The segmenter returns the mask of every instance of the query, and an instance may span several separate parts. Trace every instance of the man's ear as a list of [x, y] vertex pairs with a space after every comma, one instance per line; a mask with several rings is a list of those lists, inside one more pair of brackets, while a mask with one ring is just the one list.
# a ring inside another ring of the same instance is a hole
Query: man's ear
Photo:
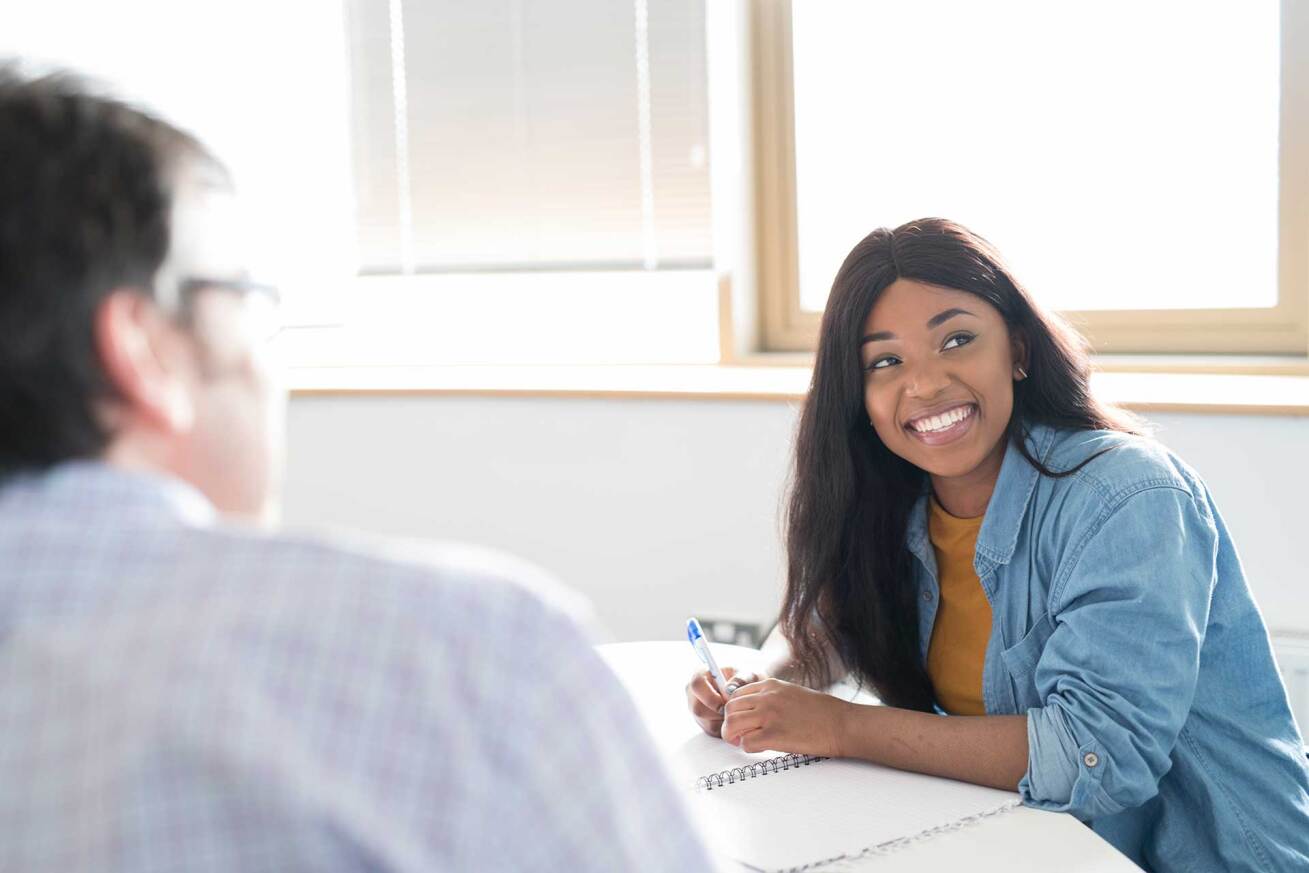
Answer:
[[93, 326], [94, 341], [103, 371], [120, 397], [118, 414], [128, 421], [135, 420], [173, 435], [189, 431], [196, 416], [187, 376], [189, 364], [180, 332], [150, 299], [133, 290], [119, 289], [110, 293], [96, 308]]

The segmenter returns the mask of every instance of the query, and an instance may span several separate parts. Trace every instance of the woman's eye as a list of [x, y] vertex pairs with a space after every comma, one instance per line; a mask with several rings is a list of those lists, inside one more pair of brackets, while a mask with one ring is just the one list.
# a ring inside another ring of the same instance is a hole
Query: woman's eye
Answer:
[[945, 342], [943, 346], [943, 350], [960, 347], [969, 343], [976, 337], [967, 333], [958, 333], [949, 337]]
[[895, 364], [899, 363], [899, 359], [894, 356], [887, 355], [876, 359], [868, 365], [865, 369], [869, 371], [884, 369]]

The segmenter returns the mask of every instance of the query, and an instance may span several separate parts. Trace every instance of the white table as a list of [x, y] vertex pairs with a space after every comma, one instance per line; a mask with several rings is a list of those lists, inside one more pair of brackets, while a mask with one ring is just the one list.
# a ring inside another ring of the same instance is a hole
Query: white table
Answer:
[[[1139, 868], [1071, 815], [1044, 812], [1023, 807], [883, 856], [865, 858], [855, 863], [844, 862], [839, 869], [892, 873], [896, 871], [967, 870], [971, 873], [1044, 873], [1056, 867], [1063, 873], [1139, 873]], [[691, 674], [701, 666], [688, 643], [663, 641], [602, 645], [597, 648], [631, 693], [658, 749], [671, 761], [675, 750], [700, 731], [686, 709], [684, 686]], [[763, 668], [765, 655], [754, 649], [713, 643], [715, 655], [720, 665], [755, 670]]]

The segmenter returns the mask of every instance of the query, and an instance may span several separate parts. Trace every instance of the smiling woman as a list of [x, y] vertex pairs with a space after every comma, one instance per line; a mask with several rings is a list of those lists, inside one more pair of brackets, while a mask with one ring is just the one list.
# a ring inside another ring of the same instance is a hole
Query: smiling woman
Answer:
[[[891, 585], [857, 585], [839, 594], [847, 616], [832, 613], [832, 580], [842, 580], [841, 567], [853, 558], [875, 580], [904, 578], [904, 549], [886, 546], [902, 540], [911, 514], [927, 486], [940, 506], [960, 519], [984, 515], [1009, 447], [1051, 479], [1069, 476], [1093, 458], [1064, 470], [1052, 469], [1032, 454], [1022, 434], [1034, 422], [1069, 430], [1139, 433], [1142, 425], [1131, 415], [1098, 401], [1089, 389], [1090, 365], [1085, 342], [1066, 322], [1037, 305], [988, 242], [959, 225], [940, 219], [926, 219], [871, 233], [852, 250], [836, 276], [824, 320], [810, 396], [800, 424], [788, 530], [790, 581], [783, 623], [791, 632], [799, 665], [821, 663], [819, 648], [834, 643], [808, 631], [815, 615], [842, 638], [839, 649], [888, 702], [929, 711], [934, 703], [931, 681], [914, 653], [918, 642], [907, 638], [904, 603], [917, 604], [916, 594]], [[836, 506], [849, 523], [838, 527], [825, 521]], [[850, 529], [871, 531], [873, 536], [850, 537]]]
[[[978, 484], [995, 478], [1004, 454], [1002, 437], [1011, 418], [1013, 391], [1025, 354], [1021, 337], [1009, 333], [1000, 314], [968, 293], [900, 277], [881, 294], [870, 315], [862, 344], [866, 377], [865, 402], [878, 436], [894, 453], [933, 475], [939, 502], [958, 517], [981, 515], [987, 495]], [[884, 327], [904, 325], [899, 334]]]
[[[1136, 420], [1094, 398], [1085, 344], [1071, 328], [1036, 305], [988, 243], [952, 221], [925, 219], [871, 233], [847, 257], [836, 278], [823, 320], [813, 379], [799, 426], [787, 531], [788, 582], [780, 623], [789, 649], [765, 675], [733, 674], [739, 689], [726, 701], [699, 675], [687, 686], [691, 710], [706, 731], [747, 749], [862, 758], [894, 767], [1016, 790], [1029, 806], [1074, 814], [1147, 870], [1303, 870], [1309, 863], [1309, 773], [1264, 626], [1228, 532], [1203, 482], [1185, 463], [1141, 433]], [[845, 675], [872, 686], [886, 706], [857, 706], [818, 690]]]

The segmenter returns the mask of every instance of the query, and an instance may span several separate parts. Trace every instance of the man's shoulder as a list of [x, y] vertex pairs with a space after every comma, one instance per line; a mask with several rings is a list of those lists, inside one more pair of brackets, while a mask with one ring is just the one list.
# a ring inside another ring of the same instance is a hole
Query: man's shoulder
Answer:
[[[108, 531], [80, 558], [104, 566], [94, 581], [78, 580], [75, 603], [39, 592], [13, 607], [21, 629], [4, 642], [9, 660], [37, 659], [84, 684], [102, 690], [133, 674], [140, 706], [168, 709], [181, 700], [192, 710], [207, 712], [225, 699], [254, 693], [278, 699], [277, 707], [316, 731], [326, 720], [321, 708], [332, 701], [365, 714], [374, 708], [359, 695], [379, 694], [416, 718], [437, 720], [442, 708], [492, 706], [491, 699], [521, 687], [537, 667], [567, 660], [590, 648], [588, 606], [535, 565], [494, 550], [461, 544], [409, 543], [367, 536], [307, 532], [277, 533], [221, 522], [199, 527], [154, 529], [142, 540], [140, 530]], [[132, 557], [116, 562], [105, 558], [127, 550]], [[425, 690], [422, 698], [408, 699], [416, 684]], [[47, 580], [52, 591], [65, 569]]]
[[270, 532], [224, 523], [190, 532], [198, 562], [208, 555], [222, 564], [238, 563], [251, 568], [252, 589], [275, 587], [283, 593], [296, 592], [320, 602], [345, 595], [347, 600], [362, 595], [376, 601], [389, 601], [402, 608], [409, 601], [416, 608], [450, 608], [474, 613], [524, 611], [556, 616], [584, 624], [592, 622], [589, 604], [543, 569], [527, 560], [496, 549], [460, 542], [404, 540], [354, 532], [293, 530]]

